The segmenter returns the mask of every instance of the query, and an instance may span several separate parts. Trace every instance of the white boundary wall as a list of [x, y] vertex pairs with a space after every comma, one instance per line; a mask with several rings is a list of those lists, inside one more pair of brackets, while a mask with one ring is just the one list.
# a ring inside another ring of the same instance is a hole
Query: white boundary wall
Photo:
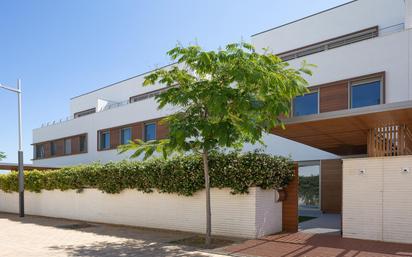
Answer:
[[[412, 243], [412, 156], [400, 156], [398, 157], [364, 158], [343, 160], [343, 237], [375, 240], [382, 241], [405, 243]], [[408, 172], [403, 172], [404, 167], [410, 170]], [[365, 172], [362, 175], [361, 169]]]
[[[204, 191], [198, 192], [193, 197], [179, 196], [175, 194], [151, 193], [143, 193], [136, 190], [125, 190], [119, 194], [107, 194], [95, 189], [87, 189], [77, 194], [75, 190], [61, 191], [57, 190], [38, 193], [25, 192], [26, 214], [114, 224], [175, 230], [204, 233], [205, 229], [205, 196]], [[213, 189], [211, 191], [212, 223], [212, 234], [216, 235], [253, 238], [280, 232], [282, 228], [282, 204], [275, 201], [275, 190], [263, 190], [259, 188], [250, 188], [250, 193], [242, 195], [231, 195], [229, 189]], [[0, 191], [0, 212], [18, 213], [18, 194]]]

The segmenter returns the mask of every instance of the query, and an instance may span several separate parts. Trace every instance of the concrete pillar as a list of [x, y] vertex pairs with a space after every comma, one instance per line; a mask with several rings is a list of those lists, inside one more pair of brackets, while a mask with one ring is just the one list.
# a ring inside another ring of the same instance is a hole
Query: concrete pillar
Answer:
[[412, 29], [412, 0], [404, 0], [405, 2], [405, 7], [406, 5], [405, 12], [405, 29]]

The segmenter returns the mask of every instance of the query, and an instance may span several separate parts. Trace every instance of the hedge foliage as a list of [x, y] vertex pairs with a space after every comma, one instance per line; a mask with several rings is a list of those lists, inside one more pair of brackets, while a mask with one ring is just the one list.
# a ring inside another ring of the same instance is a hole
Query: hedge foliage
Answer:
[[[76, 189], [80, 191], [86, 188], [96, 188], [104, 192], [112, 194], [119, 193], [125, 189], [134, 189], [149, 193], [156, 189], [162, 193], [175, 193], [181, 195], [189, 196], [204, 188], [204, 181], [202, 161], [199, 155], [173, 157], [167, 160], [157, 159], [141, 162], [122, 161], [115, 163], [101, 164], [97, 163], [46, 171], [25, 171], [25, 184], [26, 190], [34, 192], [41, 192], [41, 190], [51, 190], [58, 189], [63, 190]], [[211, 186], [217, 188], [230, 188], [233, 194], [247, 193], [249, 187], [256, 186], [266, 189], [273, 188], [278, 189], [286, 186], [294, 176], [294, 163], [287, 158], [257, 153], [240, 154], [236, 153], [223, 154], [213, 153], [209, 159]], [[18, 192], [18, 175], [16, 171], [6, 174], [0, 175], [0, 189], [6, 192]]]

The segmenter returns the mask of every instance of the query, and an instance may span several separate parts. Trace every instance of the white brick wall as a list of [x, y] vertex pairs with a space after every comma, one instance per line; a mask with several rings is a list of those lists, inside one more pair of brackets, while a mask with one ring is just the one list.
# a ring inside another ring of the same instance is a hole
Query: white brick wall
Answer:
[[[179, 196], [175, 194], [161, 194], [156, 192], [147, 194], [133, 190], [125, 190], [119, 194], [106, 194], [94, 189], [87, 189], [77, 194], [75, 190], [63, 191], [56, 190], [39, 193], [25, 192], [26, 213], [36, 215], [117, 224], [165, 229], [204, 233], [205, 229], [205, 196], [203, 191], [197, 193], [191, 197]], [[275, 190], [262, 190], [258, 188], [250, 188], [250, 193], [246, 195], [231, 195], [229, 189], [211, 189], [212, 217], [212, 233], [217, 235], [253, 238], [282, 231], [282, 204], [274, 202]], [[18, 193], [5, 193], [0, 190], [0, 211], [16, 213], [18, 209]]]
[[[409, 168], [412, 172], [412, 156], [401, 156], [399, 157], [365, 158], [357, 159], [349, 159], [343, 160], [343, 236], [346, 237], [405, 243], [412, 243], [412, 174], [400, 172], [404, 168]], [[361, 169], [365, 170], [365, 174], [359, 174]]]

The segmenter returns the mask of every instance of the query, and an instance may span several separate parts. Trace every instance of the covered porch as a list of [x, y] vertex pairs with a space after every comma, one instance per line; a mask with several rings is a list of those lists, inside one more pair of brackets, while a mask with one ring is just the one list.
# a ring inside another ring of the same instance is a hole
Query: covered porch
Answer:
[[[375, 157], [385, 157], [407, 155], [412, 155], [412, 134], [410, 130], [412, 126], [412, 101], [386, 104], [365, 107], [290, 118], [284, 119], [285, 129], [278, 127], [272, 130], [273, 134], [301, 143], [338, 155], [344, 158]], [[318, 185], [319, 189], [318, 208], [311, 210], [305, 207], [301, 208], [301, 199], [299, 203], [299, 216], [316, 216], [317, 219], [307, 221], [300, 224], [300, 230], [324, 231], [328, 232], [332, 228], [340, 227], [340, 216], [342, 212], [343, 168], [341, 159], [334, 160], [308, 161], [298, 163], [301, 171], [308, 166], [318, 166]], [[304, 181], [303, 172], [299, 172], [300, 180]], [[330, 222], [329, 216], [334, 218], [335, 222]], [[339, 224], [335, 223], [338, 216]], [[320, 222], [323, 217], [325, 222]]]
[[301, 143], [335, 154], [341, 156], [353, 156], [357, 155], [368, 156], [380, 156], [403, 155], [412, 154], [412, 136], [410, 128], [412, 127], [412, 100], [403, 102], [384, 104], [352, 109], [329, 112], [312, 115], [303, 116], [288, 118], [284, 120], [285, 128], [277, 127], [272, 130], [273, 134]]

